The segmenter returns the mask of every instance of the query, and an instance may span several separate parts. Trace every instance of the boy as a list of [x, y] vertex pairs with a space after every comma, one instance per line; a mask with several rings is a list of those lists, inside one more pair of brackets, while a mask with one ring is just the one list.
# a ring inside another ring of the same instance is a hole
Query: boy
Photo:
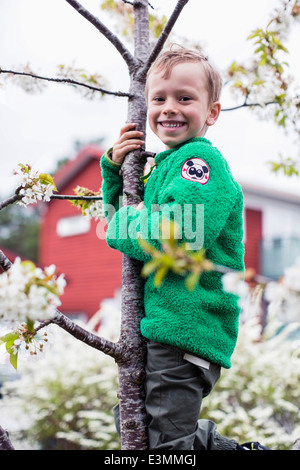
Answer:
[[[219, 116], [221, 106], [219, 100], [222, 84], [220, 76], [205, 57], [195, 52], [181, 48], [163, 53], [152, 66], [147, 76], [146, 91], [149, 124], [152, 130], [165, 145], [165, 150], [155, 156], [155, 170], [148, 179], [145, 187], [144, 202], [135, 207], [117, 207], [117, 201], [122, 191], [122, 180], [119, 174], [120, 167], [127, 153], [144, 145], [143, 135], [135, 129], [135, 124], [128, 124], [121, 129], [120, 137], [111, 150], [104, 155], [101, 161], [103, 180], [104, 204], [111, 204], [119, 210], [108, 220], [107, 241], [109, 246], [144, 262], [150, 259], [139, 246], [136, 235], [140, 231], [150, 233], [149, 240], [154, 246], [159, 247], [159, 240], [152, 236], [154, 226], [175, 207], [182, 209], [182, 240], [197, 244], [199, 237], [206, 252], [207, 258], [215, 263], [243, 271], [243, 235], [242, 222], [243, 200], [241, 189], [232, 176], [225, 160], [204, 136], [208, 127], [214, 125]], [[220, 449], [234, 450], [240, 448], [235, 441], [222, 437], [216, 432], [214, 423], [207, 420], [198, 420], [202, 398], [208, 395], [220, 376], [221, 367], [230, 368], [230, 359], [237, 340], [239, 310], [236, 297], [222, 291], [221, 276], [218, 272], [205, 272], [193, 292], [187, 292], [183, 278], [172, 273], [167, 275], [161, 288], [154, 287], [152, 275], [145, 281], [145, 316], [141, 322], [141, 334], [147, 338], [146, 393], [146, 408], [149, 419], [149, 449], [181, 450]], [[197, 233], [199, 218], [203, 220], [204, 211], [204, 233]], [[126, 238], [120, 235], [124, 224], [132, 235]]]

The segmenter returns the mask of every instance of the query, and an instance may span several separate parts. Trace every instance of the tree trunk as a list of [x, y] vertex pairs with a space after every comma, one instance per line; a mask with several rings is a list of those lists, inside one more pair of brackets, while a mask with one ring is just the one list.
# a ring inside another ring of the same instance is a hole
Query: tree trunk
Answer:
[[0, 450], [14, 450], [14, 448], [12, 445], [7, 432], [0, 426]]
[[[141, 263], [124, 255], [122, 273], [122, 300], [121, 341], [125, 342], [128, 354], [126, 362], [119, 365], [119, 392], [118, 396], [120, 409], [121, 441], [122, 449], [127, 450], [147, 450], [147, 436], [146, 415], [144, 405], [144, 386], [145, 342], [140, 333], [140, 321], [144, 313], [143, 298], [143, 281], [140, 275], [142, 267]], [[128, 154], [122, 167], [123, 183], [123, 205], [135, 205], [143, 199], [143, 184], [140, 179], [144, 169], [145, 161], [140, 151]], [[128, 122], [136, 123], [139, 130], [146, 133], [146, 104], [144, 95], [145, 85], [145, 79], [138, 77], [139, 66], [131, 75], [130, 93], [135, 97], [129, 100], [128, 111]], [[144, 0], [134, 7], [135, 17], [135, 57], [142, 65], [148, 59], [149, 51], [148, 1]]]

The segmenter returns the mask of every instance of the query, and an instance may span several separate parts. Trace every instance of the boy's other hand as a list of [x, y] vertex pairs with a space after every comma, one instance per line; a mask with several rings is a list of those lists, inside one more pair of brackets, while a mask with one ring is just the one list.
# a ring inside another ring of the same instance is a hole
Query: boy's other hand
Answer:
[[134, 208], [137, 210], [142, 210], [144, 207], [144, 201], [142, 201]]
[[140, 148], [144, 145], [143, 134], [142, 132], [135, 130], [137, 124], [131, 123], [122, 127], [120, 133], [119, 139], [117, 141], [113, 146], [112, 156], [112, 160], [116, 163], [122, 163], [127, 153], [136, 150]]

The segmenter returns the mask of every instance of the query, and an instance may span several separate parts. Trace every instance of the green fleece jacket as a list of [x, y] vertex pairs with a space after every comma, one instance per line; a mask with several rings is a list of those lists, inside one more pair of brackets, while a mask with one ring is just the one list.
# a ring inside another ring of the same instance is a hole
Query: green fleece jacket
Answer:
[[[132, 207], [121, 207], [122, 179], [119, 174], [120, 166], [111, 161], [107, 152], [101, 159], [104, 204], [108, 223], [107, 242], [109, 246], [146, 263], [150, 258], [140, 247], [137, 240], [137, 232], [141, 232], [156, 247], [160, 247], [157, 231], [162, 217], [171, 217], [181, 224], [180, 236], [195, 249], [206, 248], [206, 257], [216, 264], [239, 270], [244, 270], [243, 223], [242, 219], [243, 205], [243, 195], [240, 187], [234, 179], [225, 160], [220, 153], [207, 139], [201, 137], [190, 140], [176, 147], [156, 155], [154, 170], [146, 182], [144, 198], [145, 207], [139, 211]], [[146, 278], [144, 297], [145, 315], [141, 322], [141, 332], [148, 339], [159, 342], [174, 345], [184, 350], [227, 368], [231, 368], [231, 356], [236, 345], [240, 311], [237, 297], [223, 291], [220, 272], [206, 272], [201, 277], [195, 289], [191, 292], [187, 291], [183, 276], [168, 273], [161, 287], [157, 288], [153, 285], [153, 276]]]

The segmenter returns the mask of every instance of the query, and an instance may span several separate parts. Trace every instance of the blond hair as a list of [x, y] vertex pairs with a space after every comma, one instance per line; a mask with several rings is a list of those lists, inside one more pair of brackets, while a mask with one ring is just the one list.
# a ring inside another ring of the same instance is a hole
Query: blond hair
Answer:
[[167, 79], [170, 77], [173, 67], [181, 63], [202, 63], [206, 74], [209, 99], [210, 104], [219, 101], [222, 87], [222, 78], [219, 72], [214, 65], [210, 62], [206, 56], [195, 50], [187, 49], [181, 46], [177, 46], [175, 50], [173, 45], [169, 50], [162, 52], [150, 68], [147, 75], [146, 84], [146, 96], [147, 94], [147, 82], [150, 74], [156, 71], [163, 72], [162, 78]]

